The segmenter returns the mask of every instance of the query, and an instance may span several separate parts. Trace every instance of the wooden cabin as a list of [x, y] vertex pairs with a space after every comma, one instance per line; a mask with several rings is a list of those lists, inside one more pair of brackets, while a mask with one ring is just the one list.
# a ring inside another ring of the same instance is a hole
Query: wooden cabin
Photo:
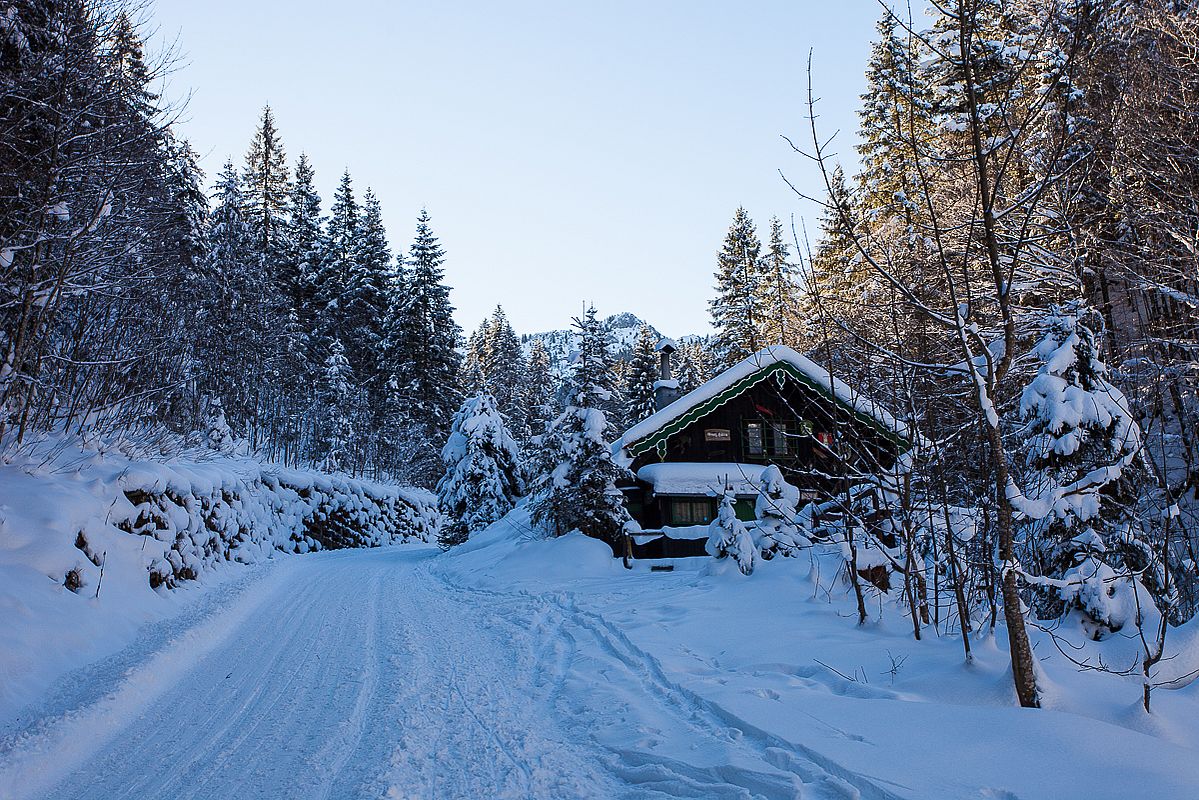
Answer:
[[[729, 487], [736, 493], [738, 517], [752, 520], [762, 472], [766, 465], [777, 464], [788, 482], [800, 489], [801, 499], [822, 500], [844, 490], [853, 477], [888, 470], [911, 445], [906, 427], [875, 402], [859, 394], [806, 357], [785, 346], [767, 347], [685, 395], [673, 397], [650, 417], [630, 428], [613, 446], [617, 460], [629, 467], [636, 479], [621, 487], [630, 513], [646, 532], [708, 525], [714, 519], [719, 495]], [[692, 530], [688, 547], [659, 541], [660, 554], [644, 540], [639, 543], [644, 556], [702, 554], [702, 543], [696, 544], [698, 532]], [[670, 361], [672, 341], [659, 346], [663, 388], [671, 388]]]

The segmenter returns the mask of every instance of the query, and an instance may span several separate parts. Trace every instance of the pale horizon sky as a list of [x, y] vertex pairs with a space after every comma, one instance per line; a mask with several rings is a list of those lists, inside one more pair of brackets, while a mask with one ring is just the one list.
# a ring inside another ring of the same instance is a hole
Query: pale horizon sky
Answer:
[[192, 95], [178, 128], [199, 153], [210, 183], [228, 156], [240, 166], [264, 104], [271, 104], [291, 164], [303, 150], [314, 164], [325, 209], [343, 168], [350, 169], [358, 196], [369, 185], [380, 198], [393, 252], [406, 251], [423, 205], [447, 253], [446, 270], [458, 321], [468, 334], [500, 302], [519, 333], [566, 327], [590, 300], [603, 316], [630, 310], [672, 336], [706, 332], [716, 254], [737, 205], [745, 206], [763, 234], [772, 215], [814, 231], [818, 210], [793, 195], [778, 170], [810, 194], [822, 195], [820, 176], [781, 138], [808, 139], [805, 112], [809, 50], [824, 135], [840, 130], [834, 149], [852, 161], [858, 99], [878, 6], [874, 0], [769, 2], [431, 3], [294, 0], [156, 0], [149, 8], [157, 42], [176, 40], [182, 59], [165, 92], [169, 100]]

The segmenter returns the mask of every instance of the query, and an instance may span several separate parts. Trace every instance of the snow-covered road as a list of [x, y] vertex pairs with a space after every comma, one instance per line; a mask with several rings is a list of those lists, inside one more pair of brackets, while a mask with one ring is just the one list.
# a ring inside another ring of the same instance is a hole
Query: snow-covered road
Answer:
[[345, 798], [890, 797], [890, 793], [769, 736], [740, 727], [670, 680], [655, 662], [600, 616], [577, 608], [568, 596], [493, 592], [453, 585], [440, 577], [433, 551], [395, 548], [327, 553], [284, 559], [165, 640], [139, 645], [76, 676], [40, 722], [0, 739], [0, 798]]

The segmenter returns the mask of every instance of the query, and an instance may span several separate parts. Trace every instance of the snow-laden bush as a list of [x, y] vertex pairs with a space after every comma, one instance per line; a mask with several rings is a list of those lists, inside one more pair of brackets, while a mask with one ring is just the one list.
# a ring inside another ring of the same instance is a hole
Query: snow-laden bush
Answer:
[[732, 557], [737, 564], [741, 572], [746, 575], [751, 575], [758, 561], [758, 551], [751, 535], [742, 521], [737, 518], [735, 511], [736, 495], [729, 489], [722, 494], [716, 517], [709, 526], [709, 536], [705, 547], [708, 554], [717, 558]]
[[758, 545], [762, 555], [767, 561], [776, 555], [793, 556], [802, 548], [810, 546], [811, 509], [799, 510], [800, 493], [798, 488], [786, 482], [779, 468], [775, 465], [771, 465], [762, 471], [760, 479], [760, 490], [755, 503], [755, 513], [757, 520]]

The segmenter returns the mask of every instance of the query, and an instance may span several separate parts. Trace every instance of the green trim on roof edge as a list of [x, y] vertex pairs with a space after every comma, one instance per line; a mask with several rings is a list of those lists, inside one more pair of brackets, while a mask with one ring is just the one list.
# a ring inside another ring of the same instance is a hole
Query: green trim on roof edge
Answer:
[[680, 416], [668, 422], [656, 432], [624, 448], [633, 459], [657, 447], [660, 457], [665, 458], [666, 440], [764, 380], [772, 374], [780, 371], [849, 411], [861, 422], [872, 428], [885, 438], [899, 446], [900, 454], [912, 448], [912, 443], [871, 416], [863, 413], [837, 396], [827, 387], [813, 379], [786, 361], [779, 361], [743, 378], [716, 395], [690, 409]]

